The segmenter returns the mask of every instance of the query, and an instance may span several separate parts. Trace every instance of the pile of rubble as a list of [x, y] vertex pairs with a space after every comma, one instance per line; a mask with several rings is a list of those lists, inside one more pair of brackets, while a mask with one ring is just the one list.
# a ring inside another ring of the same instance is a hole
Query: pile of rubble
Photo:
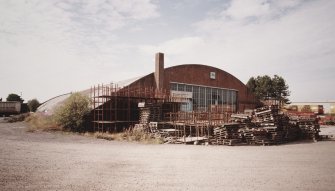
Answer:
[[231, 114], [231, 124], [222, 124], [221, 126], [213, 128], [213, 135], [212, 144], [221, 145], [234, 145], [238, 143], [262, 145], [267, 145], [280, 144], [301, 139], [316, 141], [319, 137], [320, 127], [317, 119], [315, 115], [303, 116], [296, 114], [286, 114], [280, 113], [278, 106], [265, 106], [254, 110], [253, 114]]

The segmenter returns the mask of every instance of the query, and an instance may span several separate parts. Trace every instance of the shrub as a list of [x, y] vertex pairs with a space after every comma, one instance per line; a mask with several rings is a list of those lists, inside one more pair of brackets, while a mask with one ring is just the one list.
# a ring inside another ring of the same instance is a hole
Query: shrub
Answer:
[[25, 122], [27, 122], [29, 126], [28, 129], [29, 132], [33, 132], [37, 130], [48, 131], [53, 130], [51, 131], [55, 131], [62, 130], [62, 128], [55, 123], [55, 121], [52, 116], [47, 116], [40, 113], [36, 113], [29, 115], [30, 116], [25, 119]]
[[40, 104], [38, 100], [36, 99], [31, 99], [33, 100], [29, 100], [27, 104], [30, 112], [35, 112], [39, 106]]
[[28, 116], [29, 118], [29, 113], [23, 113], [25, 114], [13, 115], [4, 119], [6, 121], [9, 123], [19, 122], [24, 121]]
[[83, 129], [83, 125], [85, 117], [89, 114], [90, 110], [90, 101], [88, 97], [83, 95], [79, 93], [74, 93], [65, 101], [63, 105], [57, 108], [54, 114], [54, 117], [56, 124], [66, 129], [74, 131], [82, 131]]

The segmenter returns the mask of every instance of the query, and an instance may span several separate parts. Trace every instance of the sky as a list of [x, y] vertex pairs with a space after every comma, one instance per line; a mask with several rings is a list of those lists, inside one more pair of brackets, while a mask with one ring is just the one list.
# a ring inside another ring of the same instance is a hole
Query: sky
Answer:
[[290, 100], [295, 102], [318, 101], [335, 101], [335, 1], [329, 0], [166, 0], [0, 0], [0, 96], [5, 100], [9, 93], [20, 94], [25, 101], [35, 98], [42, 102], [61, 94], [88, 89], [93, 85], [111, 83], [148, 74], [154, 71], [154, 55], [158, 52], [165, 53], [165, 67], [183, 64], [204, 64], [219, 68], [230, 73], [246, 84], [251, 76], [266, 75], [279, 75], [285, 79], [291, 92]]

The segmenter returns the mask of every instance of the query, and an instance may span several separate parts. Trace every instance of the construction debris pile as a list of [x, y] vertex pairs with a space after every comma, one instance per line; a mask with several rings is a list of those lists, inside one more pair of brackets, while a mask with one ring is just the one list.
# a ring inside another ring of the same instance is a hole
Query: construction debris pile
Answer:
[[292, 113], [289, 117], [290, 121], [289, 121], [291, 126], [298, 128], [298, 129], [300, 132], [300, 138], [304, 139], [308, 139], [315, 140], [319, 139], [320, 126], [315, 118], [316, 117], [306, 115], [302, 116], [296, 115], [292, 115]]
[[[221, 126], [215, 127], [213, 130], [214, 134], [214, 138], [213, 140], [212, 138], [212, 144], [223, 145], [232, 145], [241, 142], [239, 130], [239, 124], [235, 123], [230, 123], [232, 124], [224, 124]], [[214, 142], [213, 141], [214, 140]]]
[[151, 121], [158, 121], [161, 115], [159, 107], [149, 104], [147, 104], [148, 106], [140, 108], [140, 112], [139, 121], [140, 124], [147, 124]]
[[149, 105], [140, 109], [140, 123], [135, 125], [136, 128], [142, 129], [153, 137], [163, 139], [165, 143], [203, 144], [222, 145], [235, 145], [239, 144], [258, 145], [275, 145], [300, 140], [310, 140], [315, 141], [319, 139], [320, 127], [317, 118], [314, 114], [298, 113], [284, 113], [275, 105], [258, 108], [248, 113], [231, 114], [229, 119], [225, 121], [214, 122], [214, 115], [210, 113], [206, 115], [193, 112], [191, 113], [174, 113], [170, 114], [170, 120], [158, 122], [160, 113], [154, 106]]
[[231, 114], [231, 124], [223, 124], [213, 129], [214, 139], [212, 139], [212, 144], [221, 145], [233, 145], [240, 143], [262, 145], [282, 144], [283, 143], [301, 139], [306, 139], [315, 141], [318, 139], [320, 130], [317, 119], [314, 115], [307, 116], [303, 116], [296, 114], [286, 114], [280, 113], [277, 106], [267, 106], [265, 107], [255, 109], [253, 114]]

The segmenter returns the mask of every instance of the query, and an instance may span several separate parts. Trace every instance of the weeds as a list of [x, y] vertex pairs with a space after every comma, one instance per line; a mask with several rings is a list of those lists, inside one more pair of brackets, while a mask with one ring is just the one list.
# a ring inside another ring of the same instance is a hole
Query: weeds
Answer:
[[[161, 144], [163, 143], [163, 139], [154, 135], [155, 134], [148, 133], [148, 132], [141, 128], [131, 128], [119, 133], [111, 133], [107, 132], [105, 133], [97, 132], [93, 133], [87, 132], [83, 133], [79, 133], [80, 135], [90, 137], [94, 137], [100, 139], [112, 140], [121, 141], [138, 142], [146, 144]], [[37, 130], [46, 131], [62, 131], [66, 130], [61, 127], [56, 123], [54, 118], [51, 116], [47, 116], [40, 113], [34, 113], [25, 119], [25, 122], [27, 122], [29, 126], [27, 131], [30, 132], [39, 131]]]
[[147, 132], [142, 129], [131, 129], [127, 130], [123, 131], [125, 132], [117, 133], [100, 133], [102, 132], [96, 133], [94, 135], [95, 137], [101, 139], [112, 140], [123, 141], [138, 142], [148, 144], [161, 144], [163, 143], [163, 139], [159, 137], [154, 136], [154, 135]]
[[64, 130], [59, 126], [58, 126], [52, 117], [37, 113], [33, 113], [35, 114], [32, 114], [24, 120], [27, 122], [29, 126], [27, 131], [29, 132], [33, 132], [38, 130], [47, 131], [57, 131]]
[[7, 116], [4, 120], [9, 123], [19, 122], [24, 121], [28, 116], [29, 118], [29, 113], [22, 113], [24, 114], [15, 115], [8, 117]]

